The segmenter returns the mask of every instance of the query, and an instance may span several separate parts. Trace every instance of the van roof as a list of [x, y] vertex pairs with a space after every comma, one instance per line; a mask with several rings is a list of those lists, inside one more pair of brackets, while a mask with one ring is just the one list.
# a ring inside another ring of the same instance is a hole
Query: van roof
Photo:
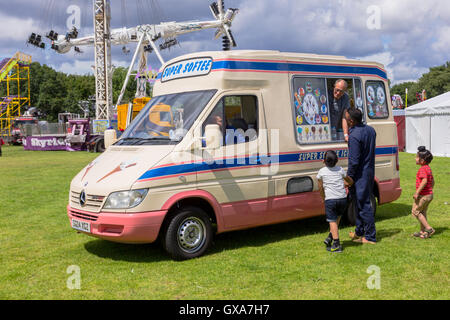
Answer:
[[308, 53], [285, 52], [281, 52], [277, 50], [232, 50], [228, 51], [211, 51], [197, 52], [177, 57], [167, 62], [164, 67], [177, 61], [203, 56], [209, 56], [216, 60], [221, 59], [266, 60], [274, 60], [296, 62], [308, 61], [311, 62], [321, 62], [337, 64], [362, 65], [375, 66], [384, 70], [384, 66], [380, 63], [372, 61], [366, 61], [355, 59], [349, 59], [344, 56], [330, 55], [323, 55]]

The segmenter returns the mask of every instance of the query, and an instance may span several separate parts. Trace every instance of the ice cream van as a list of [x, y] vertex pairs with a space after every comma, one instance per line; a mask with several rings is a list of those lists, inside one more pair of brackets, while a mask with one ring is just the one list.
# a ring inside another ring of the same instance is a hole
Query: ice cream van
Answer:
[[[401, 196], [396, 125], [393, 118], [387, 75], [383, 66], [378, 63], [347, 59], [343, 57], [270, 51], [237, 51], [203, 52], [181, 56], [168, 62], [162, 66], [153, 90], [154, 96], [115, 143], [82, 170], [71, 182], [67, 211], [71, 227], [82, 233], [106, 240], [124, 243], [151, 243], [160, 238], [164, 248], [174, 259], [181, 260], [201, 256], [210, 246], [215, 235], [226, 232], [324, 215], [324, 205], [319, 193], [316, 175], [321, 166], [325, 151], [331, 149], [337, 152], [340, 165], [346, 168], [348, 151], [344, 136], [336, 127], [337, 120], [330, 109], [331, 91], [336, 80], [343, 79], [348, 84], [347, 92], [351, 105], [363, 111], [364, 121], [377, 131], [376, 170], [372, 199], [374, 206], [392, 202]], [[354, 210], [349, 206], [348, 221], [354, 221]], [[158, 122], [153, 119], [154, 111], [158, 111]]]

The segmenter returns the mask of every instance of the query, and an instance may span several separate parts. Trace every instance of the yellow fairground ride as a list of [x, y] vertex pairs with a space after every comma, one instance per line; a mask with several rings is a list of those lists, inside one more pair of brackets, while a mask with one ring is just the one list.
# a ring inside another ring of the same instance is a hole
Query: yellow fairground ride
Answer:
[[6, 58], [0, 61], [0, 87], [6, 82], [6, 96], [0, 98], [0, 136], [11, 136], [12, 126], [15, 118], [22, 116], [21, 108], [26, 105], [30, 106], [30, 71], [29, 67], [32, 61], [32, 56], [19, 52], [18, 52], [11, 58]]

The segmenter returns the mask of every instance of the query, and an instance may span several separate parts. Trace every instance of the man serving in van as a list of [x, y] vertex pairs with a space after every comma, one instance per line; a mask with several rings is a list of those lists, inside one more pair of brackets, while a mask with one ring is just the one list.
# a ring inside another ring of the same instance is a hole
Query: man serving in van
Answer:
[[[348, 85], [346, 81], [342, 79], [338, 79], [334, 84], [333, 93], [329, 95], [330, 97], [330, 119], [332, 131], [333, 140], [343, 140], [348, 141], [348, 126], [345, 119], [345, 111], [350, 108], [350, 100], [348, 95], [346, 92]], [[334, 136], [336, 133], [336, 137]]]

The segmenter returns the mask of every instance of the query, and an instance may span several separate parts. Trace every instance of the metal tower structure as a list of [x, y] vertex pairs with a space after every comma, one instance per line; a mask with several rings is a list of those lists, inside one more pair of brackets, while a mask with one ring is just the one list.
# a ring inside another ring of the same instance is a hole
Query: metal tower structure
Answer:
[[[113, 111], [112, 88], [111, 45], [126, 45], [130, 43], [138, 43], [121, 93], [117, 103], [119, 105], [138, 55], [139, 57], [138, 73], [147, 73], [147, 54], [154, 51], [160, 62], [164, 65], [164, 61], [159, 51], [170, 48], [179, 42], [174, 38], [178, 35], [211, 28], [217, 29], [215, 36], [216, 39], [223, 35], [223, 50], [229, 50], [231, 46], [235, 47], [236, 43], [231, 32], [231, 24], [239, 9], [231, 9], [225, 10], [224, 1], [220, 0], [211, 4], [210, 8], [215, 20], [207, 21], [165, 22], [154, 25], [146, 24], [131, 28], [110, 29], [111, 12], [110, 5], [110, 0], [94, 0], [94, 35], [78, 38], [78, 31], [74, 28], [64, 36], [52, 30], [45, 36], [52, 41], [50, 48], [61, 54], [69, 52], [72, 48], [77, 52], [81, 52], [79, 46], [95, 46], [96, 109], [96, 120], [112, 120]], [[45, 49], [42, 36], [34, 33], [28, 38], [28, 43], [40, 48]], [[145, 94], [146, 79], [140, 78], [138, 82], [136, 96], [141, 96]], [[158, 46], [154, 43], [161, 38], [165, 40]]]
[[96, 120], [112, 120], [112, 106], [113, 102], [112, 93], [112, 76], [111, 53], [111, 44], [110, 25], [111, 13], [109, 0], [94, 0], [94, 36], [95, 58], [96, 108]]
[[30, 65], [32, 62], [32, 56], [19, 52], [18, 52], [11, 58], [6, 58], [0, 61], [0, 86], [4, 81], [6, 84], [6, 97], [0, 97], [0, 135], [11, 136], [11, 128], [15, 118], [22, 115], [22, 108], [26, 105], [30, 106], [31, 97], [30, 74]]

